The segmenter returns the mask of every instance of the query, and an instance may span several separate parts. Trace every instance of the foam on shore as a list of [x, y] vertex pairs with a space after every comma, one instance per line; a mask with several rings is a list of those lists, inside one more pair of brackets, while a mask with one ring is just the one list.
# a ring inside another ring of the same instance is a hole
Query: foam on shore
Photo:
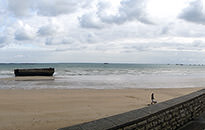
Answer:
[[2, 78], [0, 80], [8, 80], [23, 81], [35, 81], [48, 80], [52, 80], [56, 79], [52, 76], [19, 76], [21, 77], [16, 77]]

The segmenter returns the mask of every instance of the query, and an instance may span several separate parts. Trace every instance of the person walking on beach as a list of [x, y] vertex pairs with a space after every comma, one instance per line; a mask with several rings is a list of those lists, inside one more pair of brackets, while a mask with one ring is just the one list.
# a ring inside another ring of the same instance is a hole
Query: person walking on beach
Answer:
[[154, 100], [155, 98], [154, 97], [154, 93], [152, 93], [151, 96], [151, 104], [154, 104], [158, 102]]

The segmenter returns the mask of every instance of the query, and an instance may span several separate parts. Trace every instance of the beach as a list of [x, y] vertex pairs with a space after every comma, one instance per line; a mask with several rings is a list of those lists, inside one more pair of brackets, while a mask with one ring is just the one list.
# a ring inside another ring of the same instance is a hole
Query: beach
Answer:
[[[0, 23], [0, 130], [54, 130], [92, 121], [96, 123], [89, 123], [85, 125], [80, 125], [78, 128], [74, 127], [75, 130], [79, 128], [86, 129], [120, 129], [124, 130], [133, 129], [177, 129], [193, 120], [197, 124], [194, 120], [205, 112], [205, 32], [205, 0], [181, 0], [178, 2], [170, 0], [161, 1], [123, 0], [80, 0], [0, 0], [0, 18], [2, 19]], [[111, 116], [115, 117], [108, 118], [95, 122], [95, 120]], [[176, 100], [166, 101], [174, 98], [178, 98]], [[156, 103], [162, 103], [153, 106]], [[145, 109], [137, 110], [141, 108]]]
[[150, 102], [150, 96], [153, 91], [156, 99], [159, 103], [160, 102], [184, 95], [201, 89], [203, 88], [170, 88], [146, 89], [142, 89], [136, 88], [138, 89], [31, 89], [27, 90], [23, 89], [1, 89], [0, 92], [0, 129], [3, 130], [52, 130], [85, 122], [90, 121], [109, 116], [125, 112], [147, 106]]

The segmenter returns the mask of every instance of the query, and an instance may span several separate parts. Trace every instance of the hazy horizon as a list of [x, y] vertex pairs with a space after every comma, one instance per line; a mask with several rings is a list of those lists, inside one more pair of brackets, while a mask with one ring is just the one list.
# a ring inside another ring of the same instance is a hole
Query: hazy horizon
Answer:
[[[82, 64], [80, 63], [85, 64], [102, 64], [106, 63], [111, 64], [160, 64], [158, 63], [141, 63], [127, 62], [0, 62], [0, 64], [42, 64], [40, 63], [46, 64], [50, 64], [48, 63], [55, 64]], [[164, 64], [166, 64], [165, 62]], [[168, 62], [167, 64], [169, 64]]]

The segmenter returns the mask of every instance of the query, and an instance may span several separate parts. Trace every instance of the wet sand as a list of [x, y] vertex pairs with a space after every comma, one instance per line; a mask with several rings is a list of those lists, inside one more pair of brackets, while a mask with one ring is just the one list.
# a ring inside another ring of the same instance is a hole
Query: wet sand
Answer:
[[20, 81], [36, 81], [49, 80], [53, 80], [56, 78], [52, 76], [17, 76], [19, 77], [14, 77], [4, 78], [0, 78], [0, 82], [2, 80], [6, 81], [5, 80], [11, 81], [9, 80]]
[[150, 102], [150, 95], [154, 91], [156, 100], [160, 102], [177, 97], [196, 91], [203, 88], [165, 88], [163, 89], [115, 89], [105, 90], [89, 89], [31, 89], [33, 90], [14, 89], [0, 90], [0, 130], [51, 130], [76, 124], [93, 120], [113, 115], [143, 107], [147, 106]]

